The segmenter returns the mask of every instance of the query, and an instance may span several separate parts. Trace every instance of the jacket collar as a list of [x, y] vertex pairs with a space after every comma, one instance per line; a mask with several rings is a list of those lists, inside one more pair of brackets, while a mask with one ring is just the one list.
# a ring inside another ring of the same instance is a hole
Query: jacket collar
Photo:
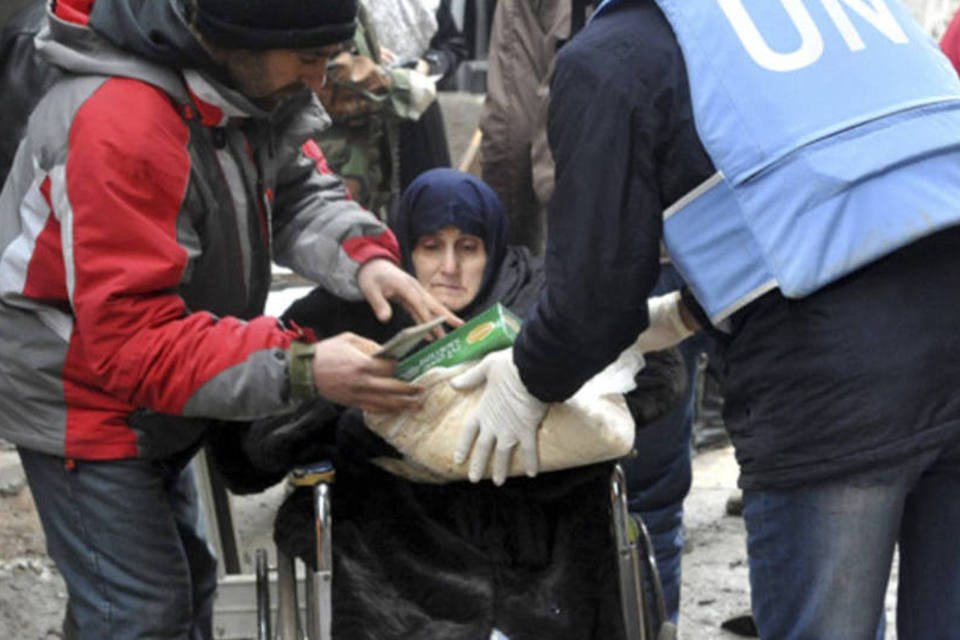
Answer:
[[191, 69], [183, 72], [184, 80], [191, 98], [201, 117], [201, 122], [207, 126], [224, 126], [229, 118], [269, 118], [269, 113], [257, 107], [247, 98], [237, 91], [230, 88], [201, 72]]

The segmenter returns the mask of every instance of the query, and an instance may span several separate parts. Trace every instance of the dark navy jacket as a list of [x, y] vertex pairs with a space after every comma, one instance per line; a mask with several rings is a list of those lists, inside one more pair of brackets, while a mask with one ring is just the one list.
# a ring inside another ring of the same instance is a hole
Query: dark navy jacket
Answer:
[[[549, 136], [556, 163], [556, 189], [548, 217], [547, 291], [527, 321], [515, 349], [515, 359], [527, 388], [543, 400], [565, 399], [624, 348], [647, 324], [645, 301], [657, 277], [663, 210], [716, 172], [694, 129], [687, 76], [679, 46], [665, 18], [652, 0], [619, 8], [595, 19], [559, 53], [551, 94]], [[946, 230], [907, 247], [803, 299], [787, 300], [774, 290], [731, 317], [732, 332], [724, 338], [726, 421], [736, 446], [744, 488], [772, 488], [872, 469], [960, 435], [960, 306], [953, 301], [960, 284], [960, 231]]]

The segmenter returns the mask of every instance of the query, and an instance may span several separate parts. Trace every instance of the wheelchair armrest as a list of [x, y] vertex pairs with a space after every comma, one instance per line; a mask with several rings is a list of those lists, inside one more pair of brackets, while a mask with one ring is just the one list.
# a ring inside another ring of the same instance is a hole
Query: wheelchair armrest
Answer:
[[332, 461], [324, 460], [311, 464], [297, 467], [292, 470], [288, 477], [288, 484], [297, 487], [313, 487], [321, 483], [332, 483], [335, 479], [335, 470]]

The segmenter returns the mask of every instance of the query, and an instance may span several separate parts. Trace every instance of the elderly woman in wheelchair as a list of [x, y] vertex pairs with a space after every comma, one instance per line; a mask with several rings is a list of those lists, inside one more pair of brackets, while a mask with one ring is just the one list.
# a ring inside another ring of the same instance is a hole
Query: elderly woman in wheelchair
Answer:
[[[264, 489], [294, 468], [326, 458], [336, 467], [336, 483], [329, 492], [333, 547], [320, 550], [320, 570], [326, 553], [332, 563], [331, 618], [320, 622], [313, 613], [316, 633], [349, 640], [477, 640], [490, 638], [566, 640], [657, 638], [657, 607], [629, 611], [644, 594], [636, 575], [635, 523], [625, 516], [622, 482], [610, 483], [616, 460], [510, 479], [499, 487], [490, 482], [420, 483], [392, 474], [371, 460], [400, 456], [394, 448], [365, 426], [362, 414], [319, 400], [284, 419], [219, 430], [213, 440], [214, 456], [231, 488], [244, 493]], [[507, 245], [508, 220], [493, 190], [474, 176], [449, 169], [436, 169], [420, 175], [405, 192], [391, 223], [400, 245], [404, 265], [434, 296], [466, 320], [498, 301], [522, 318], [537, 300], [543, 285], [542, 263], [524, 248]], [[343, 301], [320, 289], [290, 306], [283, 319], [313, 330], [321, 337], [348, 330], [382, 342], [411, 321], [397, 312], [388, 324], [379, 323], [365, 304]], [[644, 394], [628, 394], [627, 402], [639, 428], [675, 407], [684, 393], [683, 363], [674, 351], [647, 353], [647, 365], [642, 371]], [[277, 514], [274, 539], [283, 555], [302, 559], [313, 571], [318, 571], [317, 494], [303, 486], [290, 492]], [[657, 605], [656, 590], [646, 589], [647, 604]]]

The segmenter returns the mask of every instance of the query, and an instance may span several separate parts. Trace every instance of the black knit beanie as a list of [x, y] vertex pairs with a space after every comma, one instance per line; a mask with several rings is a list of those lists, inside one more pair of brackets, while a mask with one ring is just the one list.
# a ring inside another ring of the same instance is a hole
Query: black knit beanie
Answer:
[[223, 48], [260, 50], [316, 48], [349, 40], [353, 37], [356, 26], [357, 0], [196, 0], [196, 28], [209, 43]]

